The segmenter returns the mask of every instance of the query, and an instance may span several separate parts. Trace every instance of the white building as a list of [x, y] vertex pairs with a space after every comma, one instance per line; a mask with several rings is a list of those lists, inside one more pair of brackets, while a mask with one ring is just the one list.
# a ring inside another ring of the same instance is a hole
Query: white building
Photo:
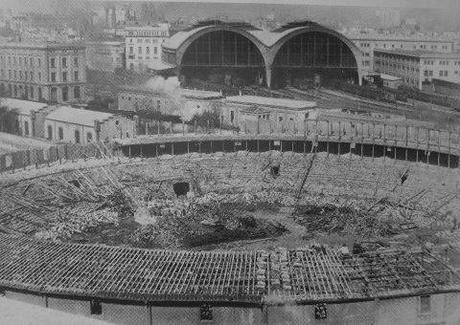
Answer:
[[136, 124], [135, 120], [128, 118], [108, 113], [81, 109], [65, 106], [57, 107], [57, 108], [47, 116], [44, 123], [46, 139], [57, 142], [65, 142], [81, 144], [87, 144], [96, 141], [102, 141], [107, 142], [115, 139], [119, 139], [136, 136]]
[[126, 27], [127, 35], [125, 40], [126, 46], [126, 68], [133, 71], [142, 72], [146, 71], [150, 67], [156, 67], [161, 64], [161, 47], [163, 43], [170, 35], [169, 24], [159, 24], [154, 26], [130, 27]]
[[443, 53], [451, 53], [455, 51], [455, 43], [454, 41], [420, 37], [412, 37], [391, 35], [369, 34], [365, 34], [361, 35], [347, 35], [360, 49], [362, 52], [363, 67], [368, 72], [374, 71], [374, 50], [425, 50]]
[[374, 56], [375, 71], [381, 73], [387, 74], [401, 78], [403, 83], [409, 86], [422, 90], [424, 84], [431, 84], [433, 78], [460, 83], [460, 53], [442, 53], [423, 50], [376, 50]]
[[225, 125], [237, 127], [244, 131], [249, 132], [266, 133], [304, 130], [303, 129], [306, 119], [315, 118], [311, 115], [316, 113], [316, 102], [285, 99], [242, 95], [244, 96], [235, 96], [227, 97], [222, 110], [221, 121]]

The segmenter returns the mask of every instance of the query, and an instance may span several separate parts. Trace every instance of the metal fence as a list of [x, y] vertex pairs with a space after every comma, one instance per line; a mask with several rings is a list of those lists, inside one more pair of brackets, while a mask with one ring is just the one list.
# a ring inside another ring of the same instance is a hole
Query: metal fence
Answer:
[[73, 161], [81, 159], [102, 158], [112, 157], [113, 153], [113, 146], [95, 142], [88, 145], [70, 144], [72, 143], [58, 144], [49, 148], [31, 149], [7, 153], [0, 155], [0, 173], [5, 172], [13, 172], [19, 170], [23, 170], [29, 167], [35, 167], [37, 168], [46, 165], [57, 164], [55, 163], [62, 164], [68, 161]]

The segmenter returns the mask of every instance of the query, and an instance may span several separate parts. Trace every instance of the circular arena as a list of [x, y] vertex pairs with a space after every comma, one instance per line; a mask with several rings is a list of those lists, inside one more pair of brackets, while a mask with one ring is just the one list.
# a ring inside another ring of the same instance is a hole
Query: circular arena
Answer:
[[354, 43], [338, 32], [311, 21], [293, 22], [272, 31], [261, 30], [247, 23], [212, 20], [198, 23], [187, 30], [176, 33], [162, 45], [164, 61], [177, 69], [183, 83], [192, 85], [194, 80], [209, 81], [215, 84], [239, 86], [257, 85], [272, 88], [280, 88], [297, 82], [319, 82], [326, 83], [338, 80], [361, 83], [363, 71], [361, 53]]
[[[128, 148], [122, 148], [125, 155], [77, 161], [0, 176], [1, 183], [0, 252], [0, 291], [7, 296], [62, 310], [89, 315], [118, 323], [141, 324], [166, 324], [212, 322], [220, 324], [295, 324], [301, 321], [361, 324], [411, 323], [443, 318], [447, 322], [460, 320], [460, 278], [456, 270], [459, 266], [460, 234], [456, 219], [459, 209], [458, 187], [459, 169], [379, 157], [321, 152], [314, 146], [303, 152], [280, 150], [274, 141], [274, 147], [226, 151], [224, 145], [207, 153], [202, 151], [185, 153], [164, 150], [171, 142], [159, 144], [151, 157], [128, 158]], [[432, 311], [419, 314], [421, 299], [429, 299]], [[179, 137], [172, 144], [187, 141]]]

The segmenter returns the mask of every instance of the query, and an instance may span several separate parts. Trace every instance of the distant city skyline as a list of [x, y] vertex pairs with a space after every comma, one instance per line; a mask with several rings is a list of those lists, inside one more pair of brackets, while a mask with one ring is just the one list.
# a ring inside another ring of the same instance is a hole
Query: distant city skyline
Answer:
[[[382, 7], [383, 8], [425, 8], [454, 9], [460, 10], [460, 1], [456, 0], [286, 0], [282, 1], [278, 0], [234, 0], [230, 1], [226, 0], [165, 0], [161, 1], [153, 0], [132, 0], [124, 2], [176, 2], [189, 3], [193, 2], [218, 3], [243, 3], [264, 4], [309, 5], [344, 6]], [[12, 8], [18, 10], [36, 10], [43, 9], [43, 4], [50, 3], [50, 0], [0, 0], [0, 8]], [[75, 5], [79, 3], [84, 4], [85, 0], [76, 0], [72, 3]], [[87, 0], [89, 2], [104, 2], [100, 0]]]

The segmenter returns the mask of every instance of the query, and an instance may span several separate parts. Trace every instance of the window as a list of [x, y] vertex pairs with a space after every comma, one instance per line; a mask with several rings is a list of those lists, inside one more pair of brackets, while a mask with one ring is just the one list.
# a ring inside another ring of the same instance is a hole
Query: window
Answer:
[[74, 97], [75, 99], [79, 99], [80, 97], [80, 88], [79, 86], [75, 86], [74, 89]]
[[138, 54], [142, 54], [142, 47], [138, 47]]
[[38, 80], [41, 81], [41, 72], [39, 72], [38, 75]]
[[42, 98], [42, 90], [40, 86], [38, 89], [38, 95], [40, 101]]
[[30, 80], [33, 81], [34, 81], [34, 73], [32, 72], [30, 72]]
[[78, 57], [74, 57], [74, 66], [77, 67], [79, 66], [79, 61]]
[[56, 87], [52, 87], [51, 90], [51, 96], [50, 101], [54, 103], [57, 102], [57, 89]]
[[74, 135], [75, 139], [75, 143], [79, 144], [80, 142], [80, 132], [77, 130], [76, 129]]
[[93, 136], [91, 132], [88, 132], [87, 135], [87, 143], [93, 142], [92, 141]]
[[230, 118], [232, 124], [234, 121], [235, 116], [234, 115], [234, 111], [231, 111], [230, 114]]
[[52, 140], [53, 138], [52, 126], [50, 125], [48, 125], [47, 130], [47, 138], [48, 140]]
[[129, 49], [129, 53], [132, 54], [133, 54], [133, 50], [134, 52], [133, 47], [130, 47]]
[[430, 313], [431, 311], [431, 296], [427, 295], [423, 296], [420, 296], [420, 313]]
[[51, 58], [50, 60], [50, 64], [51, 68], [56, 68], [55, 62], [55, 58]]
[[74, 81], [79, 81], [79, 72], [78, 71], [74, 71]]
[[38, 58], [38, 67], [42, 66], [41, 65], [41, 60], [42, 59]]
[[53, 72], [51, 74], [51, 82], [56, 82], [56, 74], [57, 73]]
[[34, 90], [33, 86], [30, 86], [30, 97], [33, 98], [34, 98]]
[[63, 72], [62, 75], [62, 80], [63, 82], [67, 82], [67, 72]]
[[29, 125], [28, 121], [25, 121], [24, 124], [24, 134], [25, 136], [29, 136]]
[[157, 55], [158, 53], [158, 48], [156, 47], [154, 47], [154, 54]]
[[63, 87], [62, 90], [62, 97], [63, 101], [68, 101], [68, 87]]
[[150, 54], [150, 47], [147, 46], [146, 49], [146, 54]]
[[64, 57], [62, 59], [62, 66], [63, 68], [67, 68], [67, 59], [68, 58]]
[[59, 127], [58, 130], [58, 134], [59, 140], [63, 140], [64, 138], [64, 132], [62, 127]]

